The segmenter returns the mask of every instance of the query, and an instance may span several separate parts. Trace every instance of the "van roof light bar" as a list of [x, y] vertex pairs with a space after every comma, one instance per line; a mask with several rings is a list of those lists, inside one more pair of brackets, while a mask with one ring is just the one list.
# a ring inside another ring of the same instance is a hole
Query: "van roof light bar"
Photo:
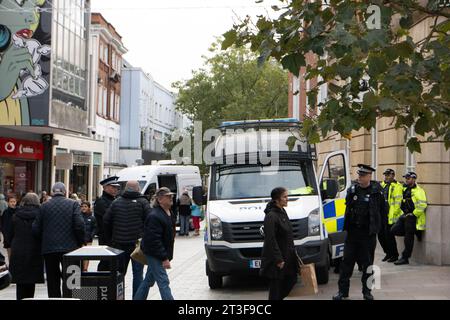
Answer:
[[288, 127], [295, 126], [300, 124], [299, 120], [295, 118], [282, 118], [278, 119], [272, 119], [252, 120], [232, 121], [228, 121], [222, 122], [219, 128], [224, 129], [236, 127], [249, 128], [257, 127], [261, 126], [274, 127]]

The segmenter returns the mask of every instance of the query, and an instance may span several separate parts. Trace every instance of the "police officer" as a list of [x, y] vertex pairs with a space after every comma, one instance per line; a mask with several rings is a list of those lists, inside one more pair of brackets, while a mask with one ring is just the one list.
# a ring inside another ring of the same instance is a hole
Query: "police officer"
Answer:
[[[111, 176], [99, 182], [103, 187], [103, 192], [102, 196], [96, 199], [94, 206], [94, 215], [97, 222], [97, 230], [99, 242], [99, 245], [108, 245], [105, 235], [104, 229], [103, 218], [107, 210], [115, 199], [119, 192], [121, 186], [117, 182], [118, 176]], [[101, 261], [98, 266], [98, 271], [108, 271], [110, 265], [105, 261]]]
[[373, 300], [374, 298], [367, 284], [367, 281], [370, 275], [366, 269], [372, 264], [371, 251], [376, 242], [376, 236], [380, 229], [382, 211], [385, 210], [385, 203], [380, 184], [375, 181], [371, 181], [371, 174], [376, 170], [371, 167], [363, 164], [358, 164], [358, 178], [357, 183], [349, 188], [347, 192], [346, 203], [346, 209], [344, 223], [344, 230], [348, 232], [344, 247], [344, 256], [340, 268], [340, 275], [338, 283], [339, 291], [333, 298], [333, 300], [342, 300], [349, 297], [350, 280], [356, 261], [363, 267], [362, 282], [362, 291], [364, 300]]
[[397, 261], [399, 256], [397, 248], [395, 236], [391, 231], [392, 227], [397, 221], [402, 212], [400, 208], [403, 196], [403, 185], [395, 180], [395, 171], [392, 169], [388, 169], [383, 173], [385, 178], [381, 185], [383, 189], [383, 193], [386, 203], [386, 211], [387, 215], [382, 217], [382, 220], [387, 224], [385, 226], [381, 225], [384, 232], [380, 231], [378, 237], [386, 255], [382, 261], [393, 262]]
[[414, 172], [409, 172], [403, 176], [405, 179], [405, 183], [403, 191], [403, 197], [401, 205], [401, 209], [403, 213], [405, 221], [404, 223], [405, 233], [405, 237], [404, 241], [405, 247], [401, 258], [393, 264], [397, 265], [402, 265], [409, 264], [409, 259], [412, 253], [414, 244], [414, 236], [416, 235], [420, 241], [421, 239], [423, 230], [425, 230], [426, 221], [425, 214], [425, 210], [427, 207], [427, 200], [425, 190], [416, 184], [417, 174]]

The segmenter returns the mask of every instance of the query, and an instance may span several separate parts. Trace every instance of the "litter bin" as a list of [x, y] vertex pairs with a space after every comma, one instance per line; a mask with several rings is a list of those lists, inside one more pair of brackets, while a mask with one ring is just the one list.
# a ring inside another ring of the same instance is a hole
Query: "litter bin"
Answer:
[[[73, 298], [83, 300], [125, 300], [124, 285], [124, 275], [119, 272], [119, 265], [121, 262], [121, 256], [124, 252], [121, 250], [105, 246], [86, 246], [64, 255], [63, 260], [63, 298]], [[85, 260], [107, 261], [110, 267], [110, 271], [86, 272], [82, 272], [82, 265]]]

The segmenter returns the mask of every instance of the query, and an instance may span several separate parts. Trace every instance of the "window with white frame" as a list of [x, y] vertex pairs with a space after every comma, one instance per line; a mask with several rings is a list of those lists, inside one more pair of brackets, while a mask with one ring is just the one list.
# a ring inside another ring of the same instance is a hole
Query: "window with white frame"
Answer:
[[[406, 172], [413, 171], [415, 171], [416, 167], [416, 161], [414, 153], [411, 153], [407, 147], [406, 146], [406, 158], [405, 164], [406, 168]], [[407, 141], [411, 138], [412, 138], [416, 137], [414, 125], [412, 125], [407, 131]]]
[[377, 126], [376, 124], [374, 129], [373, 127], [371, 130], [371, 139], [372, 143], [371, 148], [371, 157], [372, 155], [371, 166], [376, 169], [377, 169], [378, 161], [378, 147], [377, 130]]

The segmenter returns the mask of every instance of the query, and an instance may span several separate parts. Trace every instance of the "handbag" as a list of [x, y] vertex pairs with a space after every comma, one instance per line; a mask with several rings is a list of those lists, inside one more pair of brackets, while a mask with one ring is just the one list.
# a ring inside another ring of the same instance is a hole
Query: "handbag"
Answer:
[[136, 261], [142, 264], [143, 265], [147, 265], [147, 259], [141, 248], [141, 239], [139, 239], [136, 243], [136, 247], [134, 251], [131, 254], [131, 258]]
[[304, 264], [302, 260], [296, 252], [295, 252], [299, 265], [299, 274], [301, 281], [296, 284], [292, 289], [288, 297], [296, 297], [314, 295], [318, 294], [319, 290], [318, 291], [318, 286], [314, 263]]
[[397, 221], [391, 228], [391, 233], [396, 236], [405, 236], [405, 215], [401, 215]]

